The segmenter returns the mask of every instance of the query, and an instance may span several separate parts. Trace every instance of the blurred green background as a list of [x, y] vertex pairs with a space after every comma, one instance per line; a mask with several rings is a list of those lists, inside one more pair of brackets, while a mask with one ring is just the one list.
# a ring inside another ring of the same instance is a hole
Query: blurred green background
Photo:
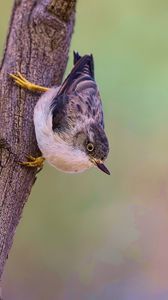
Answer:
[[[96, 78], [99, 85], [104, 106], [106, 130], [110, 140], [111, 150], [107, 164], [113, 175], [108, 176], [94, 169], [78, 175], [66, 175], [47, 165], [39, 175], [23, 214], [6, 267], [2, 283], [4, 300], [122, 300], [168, 300], [168, 124], [168, 0], [109, 0], [99, 1], [79, 0], [77, 10], [76, 25], [71, 46], [68, 70], [72, 67], [72, 50], [77, 50], [82, 54], [93, 52], [95, 60]], [[1, 1], [0, 36], [0, 46], [2, 51], [13, 0]]]

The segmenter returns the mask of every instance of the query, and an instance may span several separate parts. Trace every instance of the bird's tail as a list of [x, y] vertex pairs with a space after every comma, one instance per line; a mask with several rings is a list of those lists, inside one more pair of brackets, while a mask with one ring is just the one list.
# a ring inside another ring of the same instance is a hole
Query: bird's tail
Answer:
[[75, 52], [74, 50], [73, 55], [74, 55], [73, 60], [73, 64], [75, 65], [80, 58], [81, 60], [81, 57], [78, 52]]
[[63, 94], [65, 94], [74, 89], [75, 89], [78, 84], [83, 81], [94, 81], [94, 66], [93, 55], [88, 55], [88, 54], [81, 57], [78, 52], [74, 52], [74, 66], [70, 73], [64, 81], [57, 95], [65, 93]]

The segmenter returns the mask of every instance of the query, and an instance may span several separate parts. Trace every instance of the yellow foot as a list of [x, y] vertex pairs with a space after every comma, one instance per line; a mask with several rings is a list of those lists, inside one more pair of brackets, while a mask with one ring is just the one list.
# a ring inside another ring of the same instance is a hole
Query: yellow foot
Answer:
[[45, 92], [49, 90], [49, 88], [37, 85], [34, 84], [30, 82], [25, 78], [24, 78], [20, 72], [17, 72], [16, 75], [12, 74], [9, 74], [9, 75], [13, 80], [14, 78], [15, 83], [22, 87], [22, 88], [27, 89], [31, 91], [38, 92]]
[[41, 156], [36, 158], [30, 155], [26, 157], [28, 158], [28, 161], [26, 162], [20, 162], [19, 164], [23, 166], [30, 167], [35, 167], [42, 168], [44, 163], [45, 158]]

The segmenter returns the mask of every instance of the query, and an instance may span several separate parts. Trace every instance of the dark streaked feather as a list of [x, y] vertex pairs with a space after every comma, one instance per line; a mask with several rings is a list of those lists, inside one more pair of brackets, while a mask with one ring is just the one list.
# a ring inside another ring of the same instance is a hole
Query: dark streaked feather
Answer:
[[78, 53], [74, 53], [74, 60], [75, 64], [69, 75], [67, 77], [61, 86], [60, 90], [58, 91], [58, 95], [65, 94], [66, 94], [73, 89], [75, 89], [76, 83], [80, 83], [78, 82], [88, 79], [86, 80], [90, 80], [94, 81], [94, 67], [93, 56], [91, 55], [84, 55], [82, 58]]
[[56, 96], [53, 100], [51, 105], [52, 121], [52, 128], [54, 132], [62, 132], [67, 129], [68, 130], [72, 125], [73, 129], [81, 123], [82, 125], [87, 123], [89, 119], [91, 123], [95, 123], [103, 128], [104, 128], [104, 124], [102, 106], [100, 97], [97, 85], [93, 78], [94, 74], [93, 69], [93, 59], [92, 55], [86, 55], [82, 57], [76, 52], [74, 52], [74, 61], [75, 65], [70, 73], [62, 85]]
[[54, 132], [58, 131], [56, 132], [66, 131], [66, 130], [68, 127], [68, 123], [65, 117], [66, 113], [67, 106], [69, 102], [69, 97], [66, 95], [59, 95], [54, 98], [51, 104], [52, 118], [52, 128]]
[[73, 54], [74, 56], [73, 60], [74, 66], [76, 64], [79, 59], [81, 59], [81, 57], [78, 52], [75, 52], [74, 50]]
[[88, 55], [84, 55], [82, 58], [79, 53], [74, 51], [73, 53], [74, 55], [74, 65], [76, 65], [76, 64], [79, 60], [84, 58], [86, 56], [88, 57], [88, 61], [86, 61], [85, 66], [82, 67], [86, 69], [82, 71], [84, 72], [84, 73], [90, 76], [94, 79], [94, 63], [93, 56], [92, 54]]

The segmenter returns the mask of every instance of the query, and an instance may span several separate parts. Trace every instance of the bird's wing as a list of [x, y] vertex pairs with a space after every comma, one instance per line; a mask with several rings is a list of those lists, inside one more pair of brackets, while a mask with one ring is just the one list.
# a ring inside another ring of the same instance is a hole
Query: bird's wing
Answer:
[[55, 131], [64, 129], [68, 127], [69, 122], [67, 122], [67, 113], [68, 111], [68, 118], [71, 118], [71, 124], [76, 122], [77, 115], [82, 123], [86, 118], [91, 120], [99, 124], [104, 128], [103, 114], [101, 101], [99, 93], [94, 77], [93, 56], [91, 55], [86, 55], [82, 57], [77, 53], [74, 52], [74, 62], [75, 64], [72, 70], [61, 86], [59, 90], [57, 95], [53, 101], [51, 106], [53, 119], [53, 130]]
[[67, 114], [67, 106], [69, 102], [69, 97], [66, 95], [56, 95], [56, 96], [53, 100], [51, 104], [51, 108], [52, 118], [52, 128], [55, 133], [55, 131], [60, 132], [64, 131], [69, 128], [68, 127], [67, 119], [65, 118]]
[[[85, 102], [87, 105], [89, 118], [93, 120], [93, 123], [99, 124], [103, 129], [104, 127], [104, 118], [102, 104], [100, 97], [100, 95], [98, 89], [95, 92], [95, 94], [91, 94], [87, 96], [87, 101]], [[89, 104], [91, 105], [88, 105]]]

